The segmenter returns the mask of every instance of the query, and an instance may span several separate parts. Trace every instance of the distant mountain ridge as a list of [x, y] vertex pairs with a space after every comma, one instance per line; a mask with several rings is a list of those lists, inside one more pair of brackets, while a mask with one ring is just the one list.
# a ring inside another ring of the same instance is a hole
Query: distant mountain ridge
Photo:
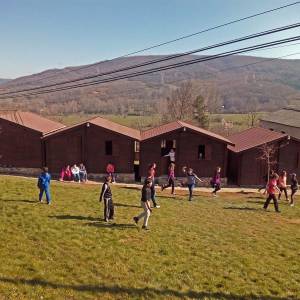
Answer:
[[[280, 59], [268, 61], [264, 58], [247, 56], [233, 56], [225, 58], [208, 61], [183, 67], [109, 83], [83, 88], [64, 91], [30, 98], [26, 97], [14, 102], [23, 108], [65, 112], [100, 112], [117, 113], [121, 111], [150, 109], [162, 103], [181, 82], [187, 80], [192, 81], [198, 94], [202, 94], [209, 102], [216, 101], [225, 106], [225, 111], [232, 112], [245, 111], [245, 107], [250, 103], [255, 103], [260, 110], [273, 110], [288, 105], [300, 103], [300, 60], [294, 60]], [[49, 70], [36, 74], [15, 79], [1, 85], [1, 89], [22, 89], [75, 79], [80, 77], [91, 76], [125, 67], [143, 63], [159, 58], [163, 58], [166, 56], [135, 56], [109, 61], [105, 61], [87, 68], [83, 66]], [[181, 62], [200, 57], [193, 55], [156, 64], [152, 67], [164, 66], [171, 63]], [[109, 75], [114, 76], [148, 69], [153, 66], [147, 66], [116, 74]], [[5, 104], [10, 105], [9, 99]]]
[[2, 84], [11, 80], [12, 79], [4, 79], [0, 78], [0, 84]]

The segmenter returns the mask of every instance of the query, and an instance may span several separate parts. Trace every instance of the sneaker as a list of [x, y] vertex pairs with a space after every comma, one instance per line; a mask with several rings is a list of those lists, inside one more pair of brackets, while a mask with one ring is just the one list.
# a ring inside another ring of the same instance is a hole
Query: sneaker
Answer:
[[156, 209], [160, 208], [160, 205], [156, 205], [155, 208], [158, 208]]
[[217, 197], [217, 194], [213, 193], [212, 195], [213, 197]]
[[143, 231], [144, 230], [148, 230], [146, 231], [150, 230], [147, 226], [142, 226]]
[[49, 205], [51, 205], [51, 202], [46, 203]]
[[293, 207], [294, 207], [294, 203], [290, 203], [290, 206]]
[[105, 222], [108, 222], [108, 219], [104, 219]]
[[138, 223], [139, 219], [136, 217], [134, 217], [133, 220], [136, 224]]
[[281, 213], [281, 211], [279, 210], [277, 210], [276, 213]]

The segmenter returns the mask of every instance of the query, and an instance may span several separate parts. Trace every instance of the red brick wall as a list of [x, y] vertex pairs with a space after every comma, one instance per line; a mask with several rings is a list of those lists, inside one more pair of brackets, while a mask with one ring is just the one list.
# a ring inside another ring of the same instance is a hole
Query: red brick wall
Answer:
[[[141, 142], [141, 176], [146, 176], [148, 165], [152, 162], [157, 162], [157, 176], [167, 174], [168, 158], [161, 157], [161, 139], [170, 140], [176, 139], [176, 176], [183, 176], [182, 167], [185, 166], [192, 167], [197, 175], [203, 177], [211, 177], [218, 165], [222, 168], [222, 178], [226, 172], [226, 167], [227, 145], [211, 138], [208, 136], [196, 133], [189, 130], [183, 131], [183, 129], [179, 129], [179, 130], [150, 139]], [[206, 160], [198, 160], [198, 145], [206, 145], [206, 149], [211, 148], [211, 158]]]
[[279, 156], [279, 169], [281, 170], [285, 170], [289, 173], [287, 174], [293, 173], [297, 173], [299, 177], [300, 173], [300, 141], [292, 140], [290, 140], [289, 144], [281, 148], [280, 147]]
[[41, 133], [35, 131], [17, 124], [1, 119], [0, 122], [1, 131], [0, 138], [0, 156], [3, 155], [0, 159], [0, 165], [3, 166], [21, 167], [28, 168], [38, 168], [42, 166]]
[[[117, 173], [133, 173], [134, 149], [134, 141], [130, 138], [99, 127], [92, 124], [88, 127], [85, 124], [80, 126], [49, 137], [45, 140], [47, 163], [52, 172], [59, 172], [64, 165], [84, 162], [89, 173], [105, 173], [107, 164], [110, 160], [115, 164]], [[113, 147], [113, 155], [105, 155], [105, 141], [112, 141]]]

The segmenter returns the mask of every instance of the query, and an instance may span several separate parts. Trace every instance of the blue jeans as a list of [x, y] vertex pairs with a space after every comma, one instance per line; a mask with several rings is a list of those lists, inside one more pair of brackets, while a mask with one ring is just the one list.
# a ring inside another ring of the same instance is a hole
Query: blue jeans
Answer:
[[79, 174], [80, 176], [80, 180], [83, 181], [87, 181], [87, 172], [82, 171], [81, 170]]
[[188, 184], [189, 194], [189, 201], [193, 200], [192, 199], [193, 194], [193, 190], [195, 186], [195, 184]]
[[73, 174], [73, 178], [75, 182], [76, 180], [76, 182], [80, 181], [80, 177], [79, 174]]
[[51, 201], [50, 191], [49, 187], [45, 188], [40, 188], [39, 199], [39, 201], [42, 201], [43, 195], [45, 191], [47, 203], [49, 204]]

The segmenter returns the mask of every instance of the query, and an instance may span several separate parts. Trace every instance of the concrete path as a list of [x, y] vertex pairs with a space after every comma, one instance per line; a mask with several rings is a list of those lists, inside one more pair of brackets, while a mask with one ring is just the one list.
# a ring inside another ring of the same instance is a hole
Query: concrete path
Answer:
[[[217, 193], [258, 193], [258, 192], [257, 188], [232, 187], [224, 187]], [[114, 186], [124, 187], [128, 188], [137, 189], [141, 189], [142, 185], [140, 184], [119, 183], [115, 183]], [[100, 185], [101, 183], [94, 181], [89, 181], [85, 183], [67, 182], [61, 182], [57, 180], [53, 180], [60, 183], [70, 185], [68, 184], [78, 185], [82, 184], [83, 185]], [[195, 187], [194, 191], [207, 193], [211, 193], [212, 192], [212, 188], [206, 187]], [[0, 179], [2, 177], [9, 177], [22, 178], [30, 180], [37, 180], [36, 178], [30, 177], [19, 176], [11, 175], [0, 175]], [[185, 187], [176, 187], [175, 189], [179, 191], [185, 191], [188, 189]], [[160, 186], [156, 185], [156, 189], [159, 191], [160, 190]]]

